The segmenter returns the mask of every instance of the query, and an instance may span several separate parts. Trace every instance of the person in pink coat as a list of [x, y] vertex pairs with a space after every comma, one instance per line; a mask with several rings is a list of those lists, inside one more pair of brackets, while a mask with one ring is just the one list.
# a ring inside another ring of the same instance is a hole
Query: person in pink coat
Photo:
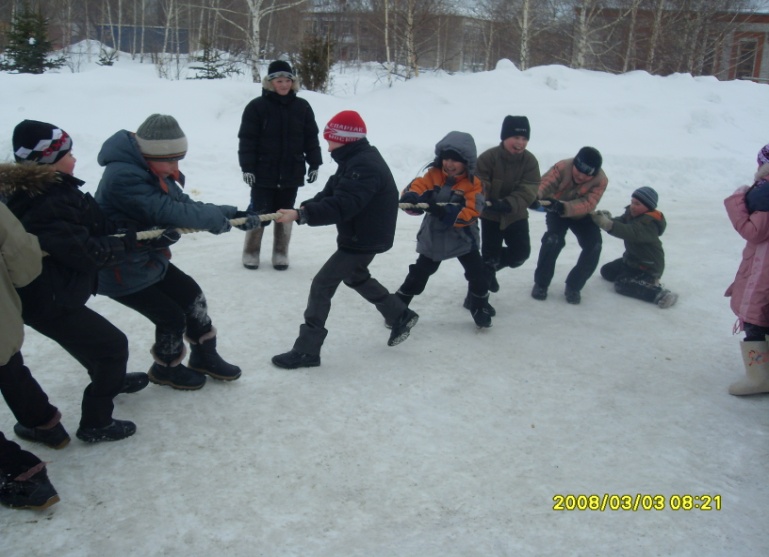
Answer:
[[724, 201], [728, 216], [734, 228], [742, 238], [746, 240], [741, 262], [734, 280], [725, 293], [730, 299], [730, 305], [738, 319], [734, 332], [744, 331], [745, 337], [741, 345], [746, 376], [728, 387], [730, 394], [739, 396], [769, 392], [769, 346], [766, 339], [769, 332], [769, 144], [758, 152], [758, 168], [753, 186], [741, 186]]

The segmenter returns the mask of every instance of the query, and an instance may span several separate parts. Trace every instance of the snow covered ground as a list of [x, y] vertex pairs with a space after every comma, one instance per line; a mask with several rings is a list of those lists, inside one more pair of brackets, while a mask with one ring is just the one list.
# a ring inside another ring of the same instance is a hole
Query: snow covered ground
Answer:
[[[187, 393], [156, 386], [117, 398], [115, 416], [137, 422], [137, 434], [122, 442], [89, 446], [75, 439], [61, 452], [21, 442], [45, 460], [62, 502], [41, 513], [0, 509], [0, 552], [4, 557], [133, 555], [194, 556], [383, 556], [660, 555], [757, 556], [769, 552], [766, 503], [769, 498], [768, 397], [735, 398], [726, 387], [743, 373], [734, 319], [723, 293], [736, 271], [743, 243], [728, 221], [721, 201], [739, 185], [751, 182], [757, 150], [769, 141], [768, 86], [679, 75], [659, 77], [640, 72], [617, 76], [550, 65], [521, 72], [503, 60], [495, 71], [468, 75], [428, 75], [388, 88], [371, 70], [336, 71], [332, 94], [300, 93], [313, 105], [320, 127], [339, 110], [357, 109], [402, 187], [432, 158], [434, 144], [451, 129], [472, 133], [480, 151], [495, 145], [506, 114], [526, 114], [532, 123], [531, 149], [543, 170], [587, 144], [602, 150], [610, 184], [599, 207], [619, 214], [639, 185], [654, 186], [667, 219], [665, 285], [680, 294], [678, 305], [666, 310], [618, 295], [597, 273], [585, 287], [581, 306], [567, 305], [562, 295], [563, 280], [579, 254], [574, 237], [569, 234], [547, 302], [532, 300], [530, 292], [545, 216], [531, 212], [533, 256], [523, 267], [499, 273], [501, 291], [491, 297], [498, 313], [490, 330], [478, 333], [462, 302], [467, 287], [457, 261], [446, 262], [411, 306], [422, 316], [407, 342], [391, 349], [379, 314], [353, 292], [341, 287], [334, 300], [320, 369], [288, 371], [272, 367], [270, 357], [291, 347], [301, 322], [310, 280], [334, 248], [334, 227], [295, 229], [288, 272], [246, 270], [239, 264], [243, 232], [186, 235], [174, 248], [174, 261], [199, 281], [208, 298], [222, 354], [245, 371], [232, 385], [209, 380], [204, 390]], [[237, 164], [237, 131], [243, 107], [261, 89], [244, 78], [211, 82], [159, 80], [153, 67], [123, 58], [113, 67], [84, 66], [78, 74], [0, 75], [0, 158], [11, 160], [11, 129], [24, 118], [53, 122], [73, 134], [78, 175], [93, 192], [102, 173], [95, 160], [102, 142], [120, 128], [134, 130], [152, 112], [170, 113], [178, 119], [191, 144], [183, 164], [189, 194], [200, 200], [245, 206], [249, 197]], [[87, 375], [59, 346], [29, 329], [23, 351], [27, 364], [64, 415], [64, 425], [74, 434]], [[88, 302], [128, 334], [132, 372], [149, 368], [153, 327], [143, 317], [104, 297]], [[421, 219], [400, 214], [395, 248], [376, 258], [371, 271], [387, 287], [397, 289], [415, 258], [415, 235]], [[607, 495], [605, 510], [553, 510], [559, 496]], [[721, 510], [670, 510], [686, 495], [719, 497]], [[326, 152], [318, 181], [300, 191], [299, 200], [314, 195], [336, 168]], [[605, 235], [601, 264], [622, 255], [622, 241]], [[0, 406], [0, 429], [11, 437], [15, 420], [6, 406]], [[627, 494], [638, 510], [613, 510]], [[665, 510], [643, 510], [662, 501]]]

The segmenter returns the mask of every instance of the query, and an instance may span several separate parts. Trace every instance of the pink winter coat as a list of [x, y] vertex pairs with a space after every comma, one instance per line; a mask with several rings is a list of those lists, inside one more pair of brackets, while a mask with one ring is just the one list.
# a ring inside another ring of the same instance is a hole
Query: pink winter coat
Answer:
[[745, 194], [748, 187], [740, 188], [724, 200], [727, 213], [734, 228], [746, 242], [742, 255], [742, 260], [733, 283], [726, 290], [725, 296], [731, 297], [730, 306], [739, 319], [739, 329], [741, 330], [745, 322], [764, 327], [769, 327], [769, 212], [762, 211], [748, 212], [745, 202]]

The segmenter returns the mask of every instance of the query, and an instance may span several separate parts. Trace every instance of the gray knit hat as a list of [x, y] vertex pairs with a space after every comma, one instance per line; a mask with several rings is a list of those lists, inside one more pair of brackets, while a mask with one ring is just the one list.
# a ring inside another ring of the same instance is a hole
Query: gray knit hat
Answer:
[[658, 202], [658, 193], [652, 188], [647, 186], [643, 186], [634, 191], [631, 196], [639, 201], [651, 211], [656, 209]]
[[159, 114], [151, 114], [139, 127], [135, 135], [141, 152], [147, 160], [178, 161], [185, 157], [188, 147], [187, 139], [174, 116]]

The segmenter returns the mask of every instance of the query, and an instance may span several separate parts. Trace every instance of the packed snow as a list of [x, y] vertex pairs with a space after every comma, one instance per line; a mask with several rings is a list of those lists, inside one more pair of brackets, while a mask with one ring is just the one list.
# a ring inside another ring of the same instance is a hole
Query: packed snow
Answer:
[[[676, 555], [755, 556], [769, 552], [766, 503], [769, 499], [768, 396], [738, 398], [727, 394], [727, 385], [744, 374], [734, 317], [723, 294], [737, 268], [744, 242], [730, 226], [721, 201], [737, 187], [751, 182], [758, 150], [769, 141], [767, 85], [686, 75], [655, 76], [639, 71], [618, 76], [551, 65], [522, 71], [502, 60], [494, 71], [470, 74], [428, 74], [390, 86], [376, 68], [336, 67], [330, 93], [300, 92], [312, 104], [320, 128], [338, 111], [352, 109], [363, 115], [371, 143], [379, 148], [402, 188], [431, 160], [435, 143], [452, 129], [472, 133], [480, 152], [497, 144], [504, 115], [527, 115], [533, 128], [529, 147], [543, 170], [590, 144], [602, 152], [609, 185], [599, 207], [620, 215], [637, 186], [654, 186], [667, 221], [665, 286], [681, 296], [670, 310], [620, 296], [596, 273], [583, 290], [581, 306], [566, 304], [562, 284], [579, 253], [570, 233], [546, 302], [529, 296], [545, 215], [531, 211], [532, 257], [520, 268], [500, 271], [493, 328], [479, 332], [462, 304], [467, 285], [458, 261], [446, 261], [411, 307], [422, 316], [407, 342], [387, 347], [388, 332], [375, 308], [342, 285], [334, 299], [320, 368], [290, 371], [273, 367], [269, 358], [291, 348], [300, 325], [311, 279], [335, 248], [335, 227], [294, 228], [290, 270], [278, 273], [269, 264], [272, 227], [265, 234], [262, 266], [255, 272], [240, 265], [243, 232], [186, 234], [173, 248], [175, 263], [199, 282], [207, 296], [221, 355], [244, 370], [234, 384], [210, 380], [200, 392], [182, 392], [155, 385], [116, 399], [115, 418], [135, 420], [139, 431], [126, 441], [86, 445], [75, 438], [87, 373], [60, 346], [29, 329], [22, 352], [28, 366], [60, 410], [73, 441], [60, 452], [18, 440], [44, 460], [62, 501], [44, 512], [0, 510], [0, 553], [4, 556], [366, 556]], [[135, 130], [150, 113], [175, 115], [190, 141], [189, 153], [181, 164], [192, 198], [245, 208], [249, 198], [237, 161], [237, 133], [243, 107], [262, 90], [246, 76], [214, 81], [158, 79], [154, 66], [122, 56], [112, 68], [83, 63], [79, 71], [24, 75], [0, 74], [0, 160], [12, 160], [11, 129], [24, 118], [53, 122], [73, 135], [77, 175], [93, 193], [102, 172], [95, 159], [102, 142], [119, 129]], [[88, 303], [127, 334], [130, 344], [129, 371], [147, 371], [154, 328], [143, 316], [99, 295]], [[416, 257], [414, 240], [421, 218], [400, 213], [394, 249], [375, 258], [371, 273], [392, 291], [399, 286]], [[317, 182], [300, 189], [299, 201], [315, 194], [337, 168], [322, 143], [325, 159]], [[623, 254], [623, 242], [605, 234], [601, 265]], [[14, 418], [5, 405], [0, 406], [0, 429], [13, 439]], [[687, 496], [710, 496], [712, 510], [687, 509]], [[553, 510], [560, 501], [573, 510]]]

